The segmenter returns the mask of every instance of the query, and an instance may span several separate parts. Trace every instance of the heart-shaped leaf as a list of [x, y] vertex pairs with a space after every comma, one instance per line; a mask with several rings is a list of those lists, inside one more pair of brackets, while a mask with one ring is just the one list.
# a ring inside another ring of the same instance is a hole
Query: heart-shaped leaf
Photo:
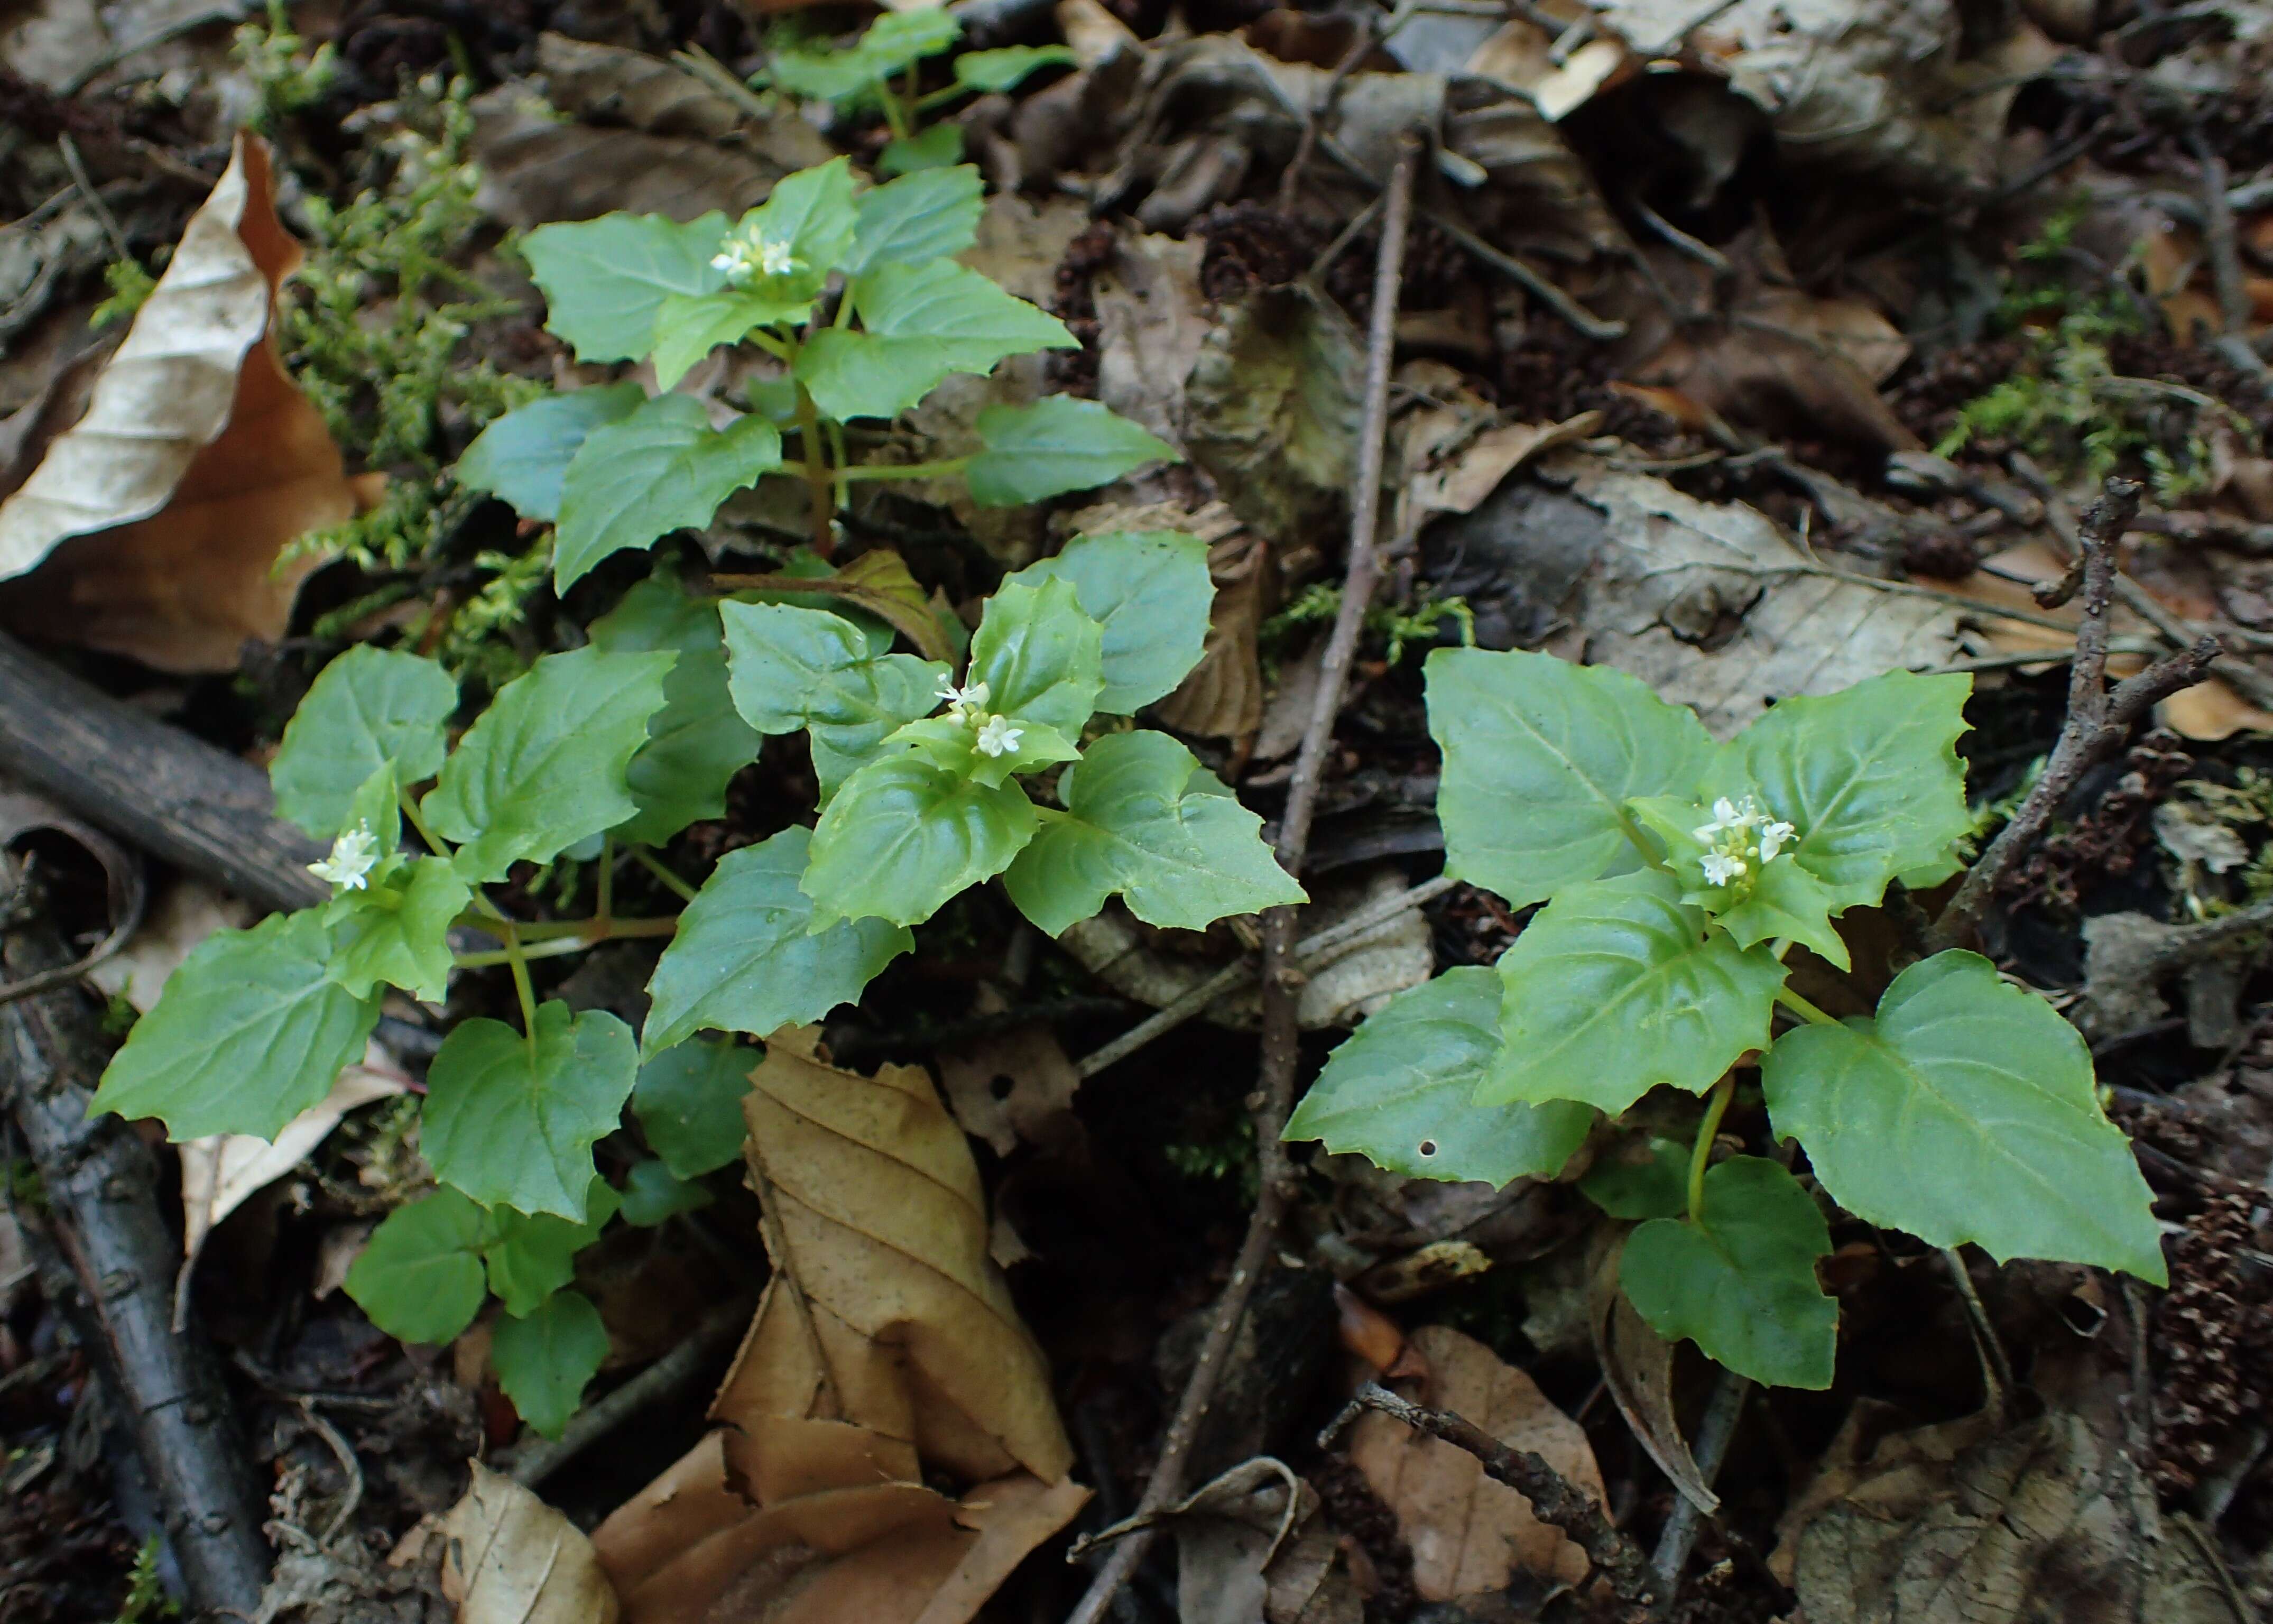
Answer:
[[392, 763], [398, 785], [411, 786], [435, 776], [447, 750], [445, 726], [459, 703], [457, 684], [435, 660], [364, 644], [349, 650], [326, 666], [296, 709], [269, 770], [278, 813], [319, 839], [330, 840], [342, 831], [357, 789], [381, 767]]
[[851, 776], [828, 805], [813, 835], [810, 859], [800, 886], [814, 899], [815, 921], [877, 918], [902, 925], [921, 922], [961, 891], [1001, 872], [1032, 837], [1039, 822], [1034, 808], [1015, 780], [991, 788], [941, 771], [911, 756], [874, 761]]
[[2039, 996], [2004, 982], [1985, 958], [1952, 951], [1919, 961], [1899, 974], [1882, 996], [1875, 1018], [1802, 1026], [1779, 1038], [1763, 1064], [1762, 1081], [1777, 1134], [1799, 1139], [1827, 1192], [1856, 1215], [1945, 1247], [1975, 1241], [1999, 1259], [2031, 1256], [2124, 1269], [2160, 1285], [2165, 1272], [2150, 1196], [2123, 1133], [2104, 1117], [2097, 1101], [2089, 1053], [2079, 1033]]

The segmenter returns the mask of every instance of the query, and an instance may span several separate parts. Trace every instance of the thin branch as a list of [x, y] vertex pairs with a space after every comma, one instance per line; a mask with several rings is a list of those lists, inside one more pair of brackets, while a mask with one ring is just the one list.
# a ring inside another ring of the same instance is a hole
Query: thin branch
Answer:
[[[1753, 1385], [1750, 1380], [1725, 1368], [1721, 1372], [1699, 1432], [1694, 1455], [1699, 1478], [1708, 1488], [1714, 1483]], [[1669, 1606], [1677, 1594], [1703, 1516], [1693, 1499], [1677, 1494], [1651, 1562], [1658, 1590]]]
[[2105, 683], [2110, 613], [2118, 579], [2116, 562], [2120, 539], [2137, 508], [2141, 491], [2137, 482], [2109, 477], [2102, 498], [2085, 516], [2077, 536], [2084, 566], [2080, 584], [2082, 617], [2071, 669], [2067, 718], [2042, 775], [2022, 804], [1973, 865], [1928, 936], [1935, 949], [1954, 946], [1974, 937], [1999, 887], [2044, 831], [2059, 808], [2088, 770], [2113, 751], [2155, 703], [2202, 680], [2223, 649], [2209, 635], [2110, 689]]
[[1650, 1606], [1653, 1594], [1651, 1574], [1638, 1545], [1612, 1523], [1600, 1503], [1572, 1484], [1535, 1452], [1512, 1448], [1457, 1413], [1425, 1408], [1406, 1400], [1374, 1381], [1363, 1384], [1342, 1413], [1318, 1438], [1324, 1449], [1362, 1410], [1374, 1410], [1473, 1455], [1489, 1477], [1522, 1494], [1539, 1520], [1554, 1525], [1583, 1549], [1619, 1599], [1635, 1612]]
[[[1315, 702], [1295, 763], [1277, 847], [1279, 861], [1292, 874], [1302, 872], [1322, 772], [1358, 640], [1381, 573], [1376, 548], [1394, 335], [1422, 143], [1410, 134], [1388, 183], [1369, 323], [1363, 424], [1353, 492], [1349, 553], [1339, 610], [1321, 664]], [[1264, 914], [1263, 1059], [1253, 1116], [1260, 1175], [1257, 1204], [1247, 1233], [1166, 1436], [1136, 1515], [1159, 1512], [1182, 1496], [1191, 1451], [1257, 1282], [1269, 1263], [1295, 1178], [1281, 1134], [1292, 1107], [1298, 1049], [1296, 1010], [1302, 977], [1296, 966], [1296, 912], [1290, 905]], [[1117, 1545], [1070, 1616], [1069, 1624], [1099, 1624], [1155, 1538], [1147, 1530]]]

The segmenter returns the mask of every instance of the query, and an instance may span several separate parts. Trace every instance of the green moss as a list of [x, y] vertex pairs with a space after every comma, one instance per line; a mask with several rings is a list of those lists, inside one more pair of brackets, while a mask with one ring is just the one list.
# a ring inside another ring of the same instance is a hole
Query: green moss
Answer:
[[[1454, 595], [1437, 598], [1424, 584], [1409, 607], [1378, 602], [1368, 610], [1362, 634], [1371, 645], [1381, 649], [1389, 665], [1401, 664], [1410, 645], [1433, 646], [1445, 620], [1458, 622], [1464, 645], [1474, 646], [1474, 616], [1464, 598]], [[1309, 586], [1260, 627], [1257, 638], [1267, 661], [1275, 665], [1295, 632], [1302, 627], [1330, 623], [1339, 614], [1342, 590], [1339, 585], [1322, 583]]]
[[100, 329], [135, 315], [156, 287], [157, 277], [138, 261], [131, 259], [112, 261], [104, 267], [104, 279], [110, 294], [95, 307], [89, 319], [90, 328]]

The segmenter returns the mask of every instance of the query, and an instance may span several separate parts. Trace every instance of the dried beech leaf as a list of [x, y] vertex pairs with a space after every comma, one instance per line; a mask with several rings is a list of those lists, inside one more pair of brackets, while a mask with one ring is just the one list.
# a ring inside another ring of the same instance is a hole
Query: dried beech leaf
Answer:
[[163, 274], [95, 382], [85, 417], [56, 437], [23, 485], [0, 504], [0, 618], [26, 634], [130, 656], [165, 670], [190, 673], [234, 670], [245, 639], [282, 636], [300, 582], [324, 560], [313, 553], [275, 568], [282, 547], [303, 533], [352, 517], [359, 498], [319, 413], [283, 372], [270, 327], [276, 286], [298, 261], [299, 250], [274, 215], [267, 147], [250, 134], [239, 138], [229, 167], [188, 224]]
[[[1397, 1516], [1414, 1555], [1414, 1584], [1423, 1600], [1445, 1601], [1504, 1590], [1520, 1575], [1561, 1588], [1577, 1584], [1590, 1569], [1586, 1553], [1554, 1526], [1538, 1521], [1524, 1496], [1486, 1475], [1475, 1456], [1378, 1412], [1368, 1412], [1354, 1429], [1349, 1458]], [[1536, 1451], [1567, 1481], [1602, 1501], [1606, 1491], [1583, 1429], [1549, 1402], [1526, 1373], [1505, 1364], [1486, 1346], [1449, 1327], [1433, 1325], [1416, 1331], [1411, 1342], [1430, 1370], [1418, 1402], [1461, 1415], [1511, 1447]]]
[[1242, 522], [1265, 537], [1292, 545], [1332, 522], [1345, 506], [1355, 455], [1363, 362], [1363, 342], [1339, 307], [1297, 285], [1259, 290], [1229, 309], [1199, 350], [1187, 387], [1185, 450], [1213, 479]]
[[746, 1101], [752, 1178], [767, 1214], [765, 1235], [777, 1273], [713, 1416], [750, 1438], [768, 1422], [848, 1422], [970, 1481], [1001, 1476], [1021, 1466], [1050, 1483], [1065, 1476], [1072, 1457], [1053, 1398], [1046, 1361], [1023, 1324], [989, 1256], [986, 1201], [968, 1144], [921, 1067], [884, 1066], [874, 1079], [835, 1069], [817, 1056], [817, 1034], [806, 1027], [775, 1034]]
[[565, 1517], [530, 1491], [475, 1461], [470, 1487], [448, 1515], [445, 1526], [444, 1593], [458, 1607], [457, 1624], [615, 1624], [620, 1615], [616, 1593], [601, 1570], [590, 1541]]
[[1605, 1250], [1591, 1277], [1587, 1307], [1596, 1354], [1609, 1390], [1635, 1438], [1684, 1496], [1709, 1515], [1718, 1509], [1720, 1500], [1705, 1480], [1679, 1428], [1672, 1396], [1673, 1348], [1635, 1312], [1617, 1285], [1620, 1247], [1613, 1244]]
[[1276, 597], [1270, 546], [1259, 534], [1240, 531], [1212, 543], [1209, 554], [1210, 575], [1215, 589], [1202, 657], [1175, 690], [1155, 705], [1155, 714], [1165, 726], [1186, 733], [1233, 740], [1253, 733], [1261, 725], [1264, 712], [1264, 688], [1257, 643], [1260, 626]]
[[1045, 1026], [1031, 1026], [972, 1041], [938, 1053], [941, 1082], [956, 1116], [965, 1132], [986, 1140], [1000, 1155], [1009, 1155], [1021, 1141], [1046, 1145], [1068, 1118], [1081, 1079], [1054, 1033]]

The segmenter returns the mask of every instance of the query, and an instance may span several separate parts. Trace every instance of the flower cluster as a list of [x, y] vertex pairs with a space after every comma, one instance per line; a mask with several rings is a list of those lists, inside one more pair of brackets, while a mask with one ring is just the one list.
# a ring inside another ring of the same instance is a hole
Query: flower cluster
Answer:
[[730, 233], [710, 261], [712, 267], [724, 274], [730, 285], [740, 289], [757, 280], [784, 276], [802, 267], [789, 244], [770, 239], [754, 225]]
[[947, 718], [965, 723], [976, 728], [975, 748], [991, 757], [1000, 757], [1016, 749], [1025, 730], [1011, 724], [1007, 718], [990, 714], [985, 708], [990, 696], [989, 685], [983, 680], [964, 688], [949, 684], [938, 690], [937, 697], [947, 702]]
[[366, 877], [377, 862], [377, 839], [366, 821], [339, 835], [329, 856], [307, 867], [317, 877], [348, 890], [361, 890], [366, 887]]
[[1709, 846], [1700, 860], [1706, 881], [1714, 886], [1735, 886], [1755, 874], [1796, 838], [1797, 831], [1792, 823], [1774, 820], [1755, 797], [1747, 795], [1739, 803], [1723, 796], [1714, 802], [1712, 821], [1694, 829], [1694, 837]]

